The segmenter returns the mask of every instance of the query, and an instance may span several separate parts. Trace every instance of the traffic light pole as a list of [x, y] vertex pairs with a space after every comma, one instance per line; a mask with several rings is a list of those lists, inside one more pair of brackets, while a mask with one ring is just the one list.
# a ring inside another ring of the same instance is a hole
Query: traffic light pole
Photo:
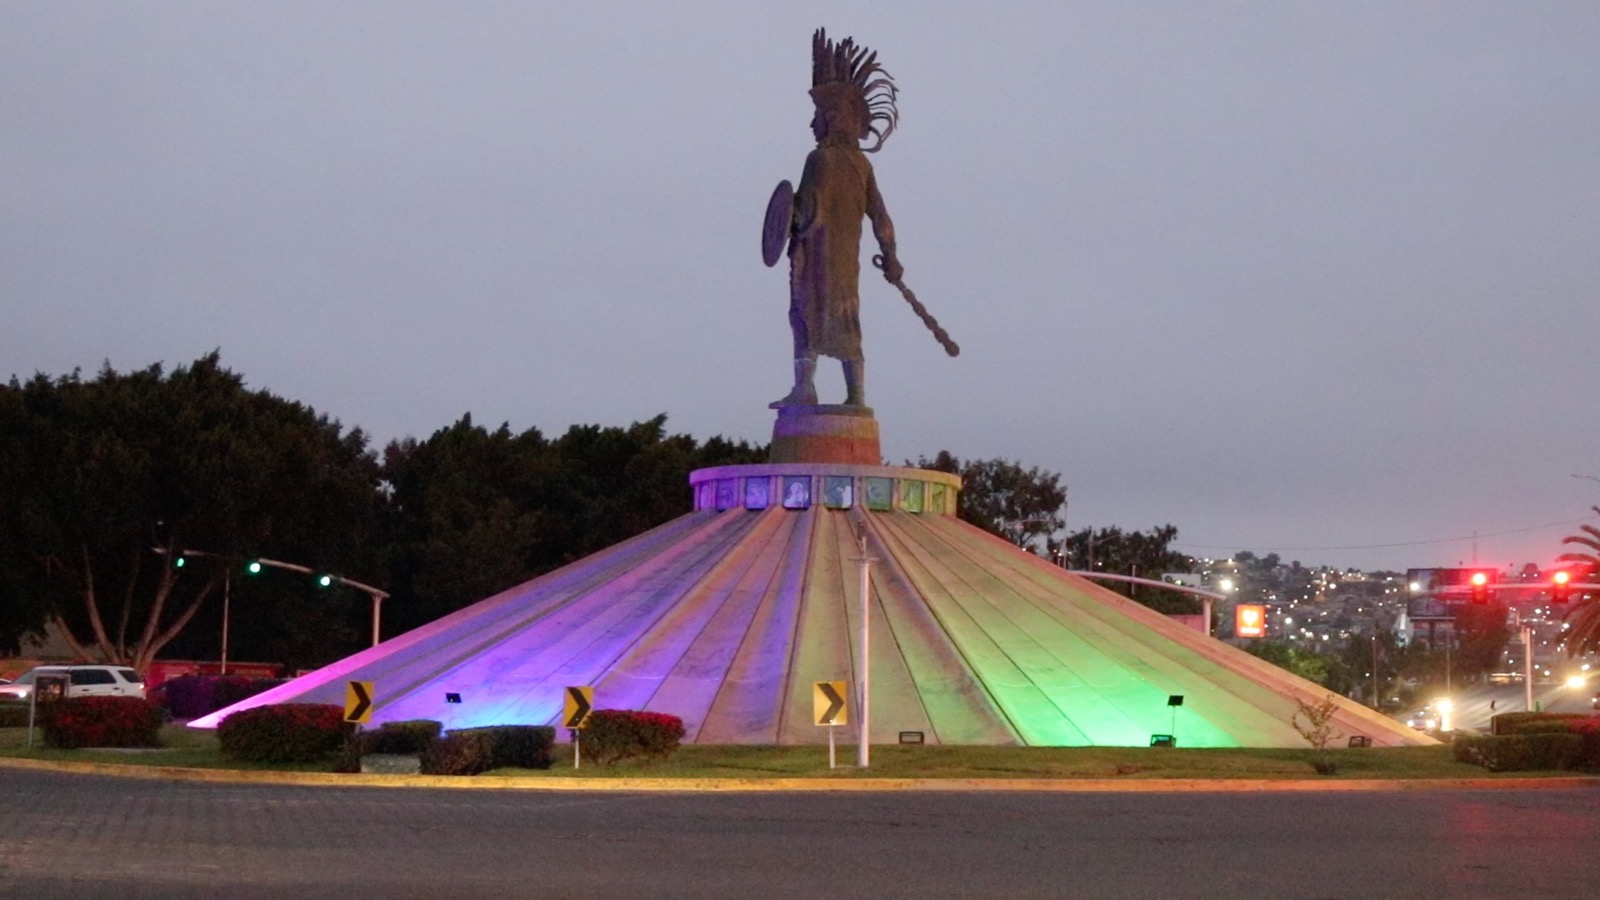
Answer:
[[[365, 592], [371, 597], [372, 603], [371, 625], [372, 629], [372, 646], [377, 646], [380, 642], [381, 602], [390, 595], [382, 590], [360, 582], [340, 576], [327, 573], [321, 573], [334, 582]], [[318, 571], [305, 566], [264, 558], [258, 557], [253, 560], [262, 565], [312, 575], [319, 575]]]

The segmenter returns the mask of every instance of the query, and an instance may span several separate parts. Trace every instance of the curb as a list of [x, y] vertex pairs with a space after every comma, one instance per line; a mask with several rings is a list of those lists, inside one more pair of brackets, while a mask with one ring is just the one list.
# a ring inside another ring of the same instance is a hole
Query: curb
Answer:
[[1376, 779], [1322, 780], [1298, 779], [1043, 779], [769, 778], [605, 778], [348, 774], [187, 768], [0, 758], [0, 768], [163, 781], [332, 787], [361, 787], [594, 792], [721, 793], [826, 792], [882, 792], [1195, 793], [1296, 792], [1360, 793], [1477, 790], [1600, 789], [1600, 778], [1563, 776], [1543, 778]]

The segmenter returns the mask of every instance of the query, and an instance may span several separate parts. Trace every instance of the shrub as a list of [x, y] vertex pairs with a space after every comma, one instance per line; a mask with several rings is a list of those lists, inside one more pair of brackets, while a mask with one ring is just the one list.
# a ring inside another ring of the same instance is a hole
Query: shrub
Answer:
[[0, 728], [27, 727], [29, 719], [29, 707], [28, 702], [0, 701]]
[[164, 719], [160, 706], [150, 701], [138, 697], [92, 696], [62, 699], [41, 705], [36, 714], [42, 727], [45, 743], [52, 747], [71, 749], [86, 747], [152, 747], [160, 745], [159, 732]]
[[1458, 737], [1451, 747], [1456, 761], [1479, 765], [1496, 772], [1510, 771], [1569, 770], [1576, 768], [1585, 749], [1583, 736], [1568, 734], [1533, 733], [1474, 737]]
[[343, 721], [343, 708], [337, 705], [292, 703], [256, 707], [231, 714], [223, 720], [218, 729], [219, 749], [226, 755], [237, 759], [260, 762], [301, 762], [319, 759], [337, 751], [354, 728]]
[[476, 775], [493, 768], [493, 738], [482, 729], [472, 729], [458, 732], [454, 731], [430, 743], [421, 758], [421, 770], [424, 774], [447, 775]]
[[1494, 716], [1491, 720], [1491, 732], [1495, 735], [1502, 735], [1543, 731], [1565, 732], [1566, 728], [1555, 728], [1545, 723], [1559, 723], [1563, 726], [1569, 722], [1590, 720], [1592, 717], [1581, 714], [1530, 712], [1509, 712]]
[[357, 736], [361, 740], [363, 753], [406, 754], [423, 752], [432, 741], [440, 736], [443, 724], [437, 720], [418, 720], [407, 720], [384, 723], [375, 730], [361, 732]]
[[1600, 716], [1576, 714], [1524, 713], [1510, 713], [1496, 718], [1494, 725], [1502, 734], [1521, 735], [1546, 734], [1565, 734], [1577, 736], [1580, 741], [1580, 750], [1576, 759], [1569, 767], [1588, 772], [1600, 772]]
[[272, 679], [237, 676], [214, 676], [211, 699], [212, 707], [207, 713], [228, 707], [286, 682], [282, 679]]
[[355, 773], [361, 770], [361, 757], [371, 754], [420, 754], [426, 751], [431, 742], [438, 739], [443, 725], [435, 720], [404, 720], [381, 724], [377, 729], [354, 732], [345, 742], [336, 759], [333, 772]]
[[600, 765], [610, 765], [625, 759], [641, 756], [659, 759], [669, 756], [677, 750], [686, 732], [680, 717], [660, 713], [620, 710], [596, 710], [591, 713], [581, 736], [581, 755]]
[[422, 772], [426, 774], [459, 775], [474, 775], [497, 768], [512, 767], [545, 769], [552, 765], [555, 728], [547, 726], [508, 725], [455, 730], [432, 741], [422, 755]]
[[183, 675], [164, 682], [153, 692], [163, 699], [172, 718], [188, 720], [200, 717], [263, 692], [285, 682], [275, 679], [262, 679], [239, 676]]

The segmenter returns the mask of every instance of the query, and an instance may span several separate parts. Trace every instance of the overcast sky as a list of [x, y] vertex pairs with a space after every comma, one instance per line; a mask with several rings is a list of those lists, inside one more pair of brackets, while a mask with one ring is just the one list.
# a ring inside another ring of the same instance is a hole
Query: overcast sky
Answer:
[[[768, 441], [774, 400], [790, 386], [786, 270], [761, 265], [758, 234], [767, 197], [779, 179], [797, 180], [808, 149], [810, 34], [817, 25], [871, 46], [901, 86], [901, 127], [872, 162], [897, 228], [906, 281], [963, 348], [948, 359], [896, 292], [867, 270], [862, 291], [869, 392], [890, 461], [934, 454], [1009, 458], [1060, 473], [1070, 492], [1068, 527], [1177, 525], [1187, 553], [1279, 552], [1287, 559], [1372, 569], [1471, 563], [1500, 564], [1551, 561], [1600, 497], [1599, 473], [1600, 3], [1464, 3], [838, 3], [122, 3], [12, 2], [0, 5], [0, 376], [183, 364], [215, 348], [253, 386], [304, 402], [383, 441], [430, 434], [470, 412], [476, 422], [558, 434], [574, 423], [622, 425], [666, 412], [670, 431]], [[843, 399], [837, 363], [823, 361], [824, 401]]]

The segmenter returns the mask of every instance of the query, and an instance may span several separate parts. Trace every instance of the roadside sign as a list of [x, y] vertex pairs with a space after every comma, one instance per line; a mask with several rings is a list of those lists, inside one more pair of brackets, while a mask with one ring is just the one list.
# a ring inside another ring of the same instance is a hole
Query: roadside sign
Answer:
[[1260, 638], [1265, 635], [1266, 615], [1265, 607], [1261, 605], [1247, 604], [1241, 604], [1236, 607], [1235, 636], [1241, 638]]
[[585, 729], [592, 707], [594, 689], [590, 686], [570, 686], [565, 689], [565, 701], [562, 721], [566, 729]]
[[815, 725], [828, 727], [829, 759], [829, 769], [836, 768], [836, 754], [835, 727], [847, 724], [848, 718], [847, 702], [848, 686], [846, 681], [814, 682], [813, 701]]
[[847, 682], [841, 681], [814, 682], [814, 723], [819, 726], [836, 726], [848, 724], [847, 698], [848, 694]]
[[344, 713], [344, 722], [368, 724], [371, 718], [374, 694], [372, 681], [348, 681], [346, 691]]

